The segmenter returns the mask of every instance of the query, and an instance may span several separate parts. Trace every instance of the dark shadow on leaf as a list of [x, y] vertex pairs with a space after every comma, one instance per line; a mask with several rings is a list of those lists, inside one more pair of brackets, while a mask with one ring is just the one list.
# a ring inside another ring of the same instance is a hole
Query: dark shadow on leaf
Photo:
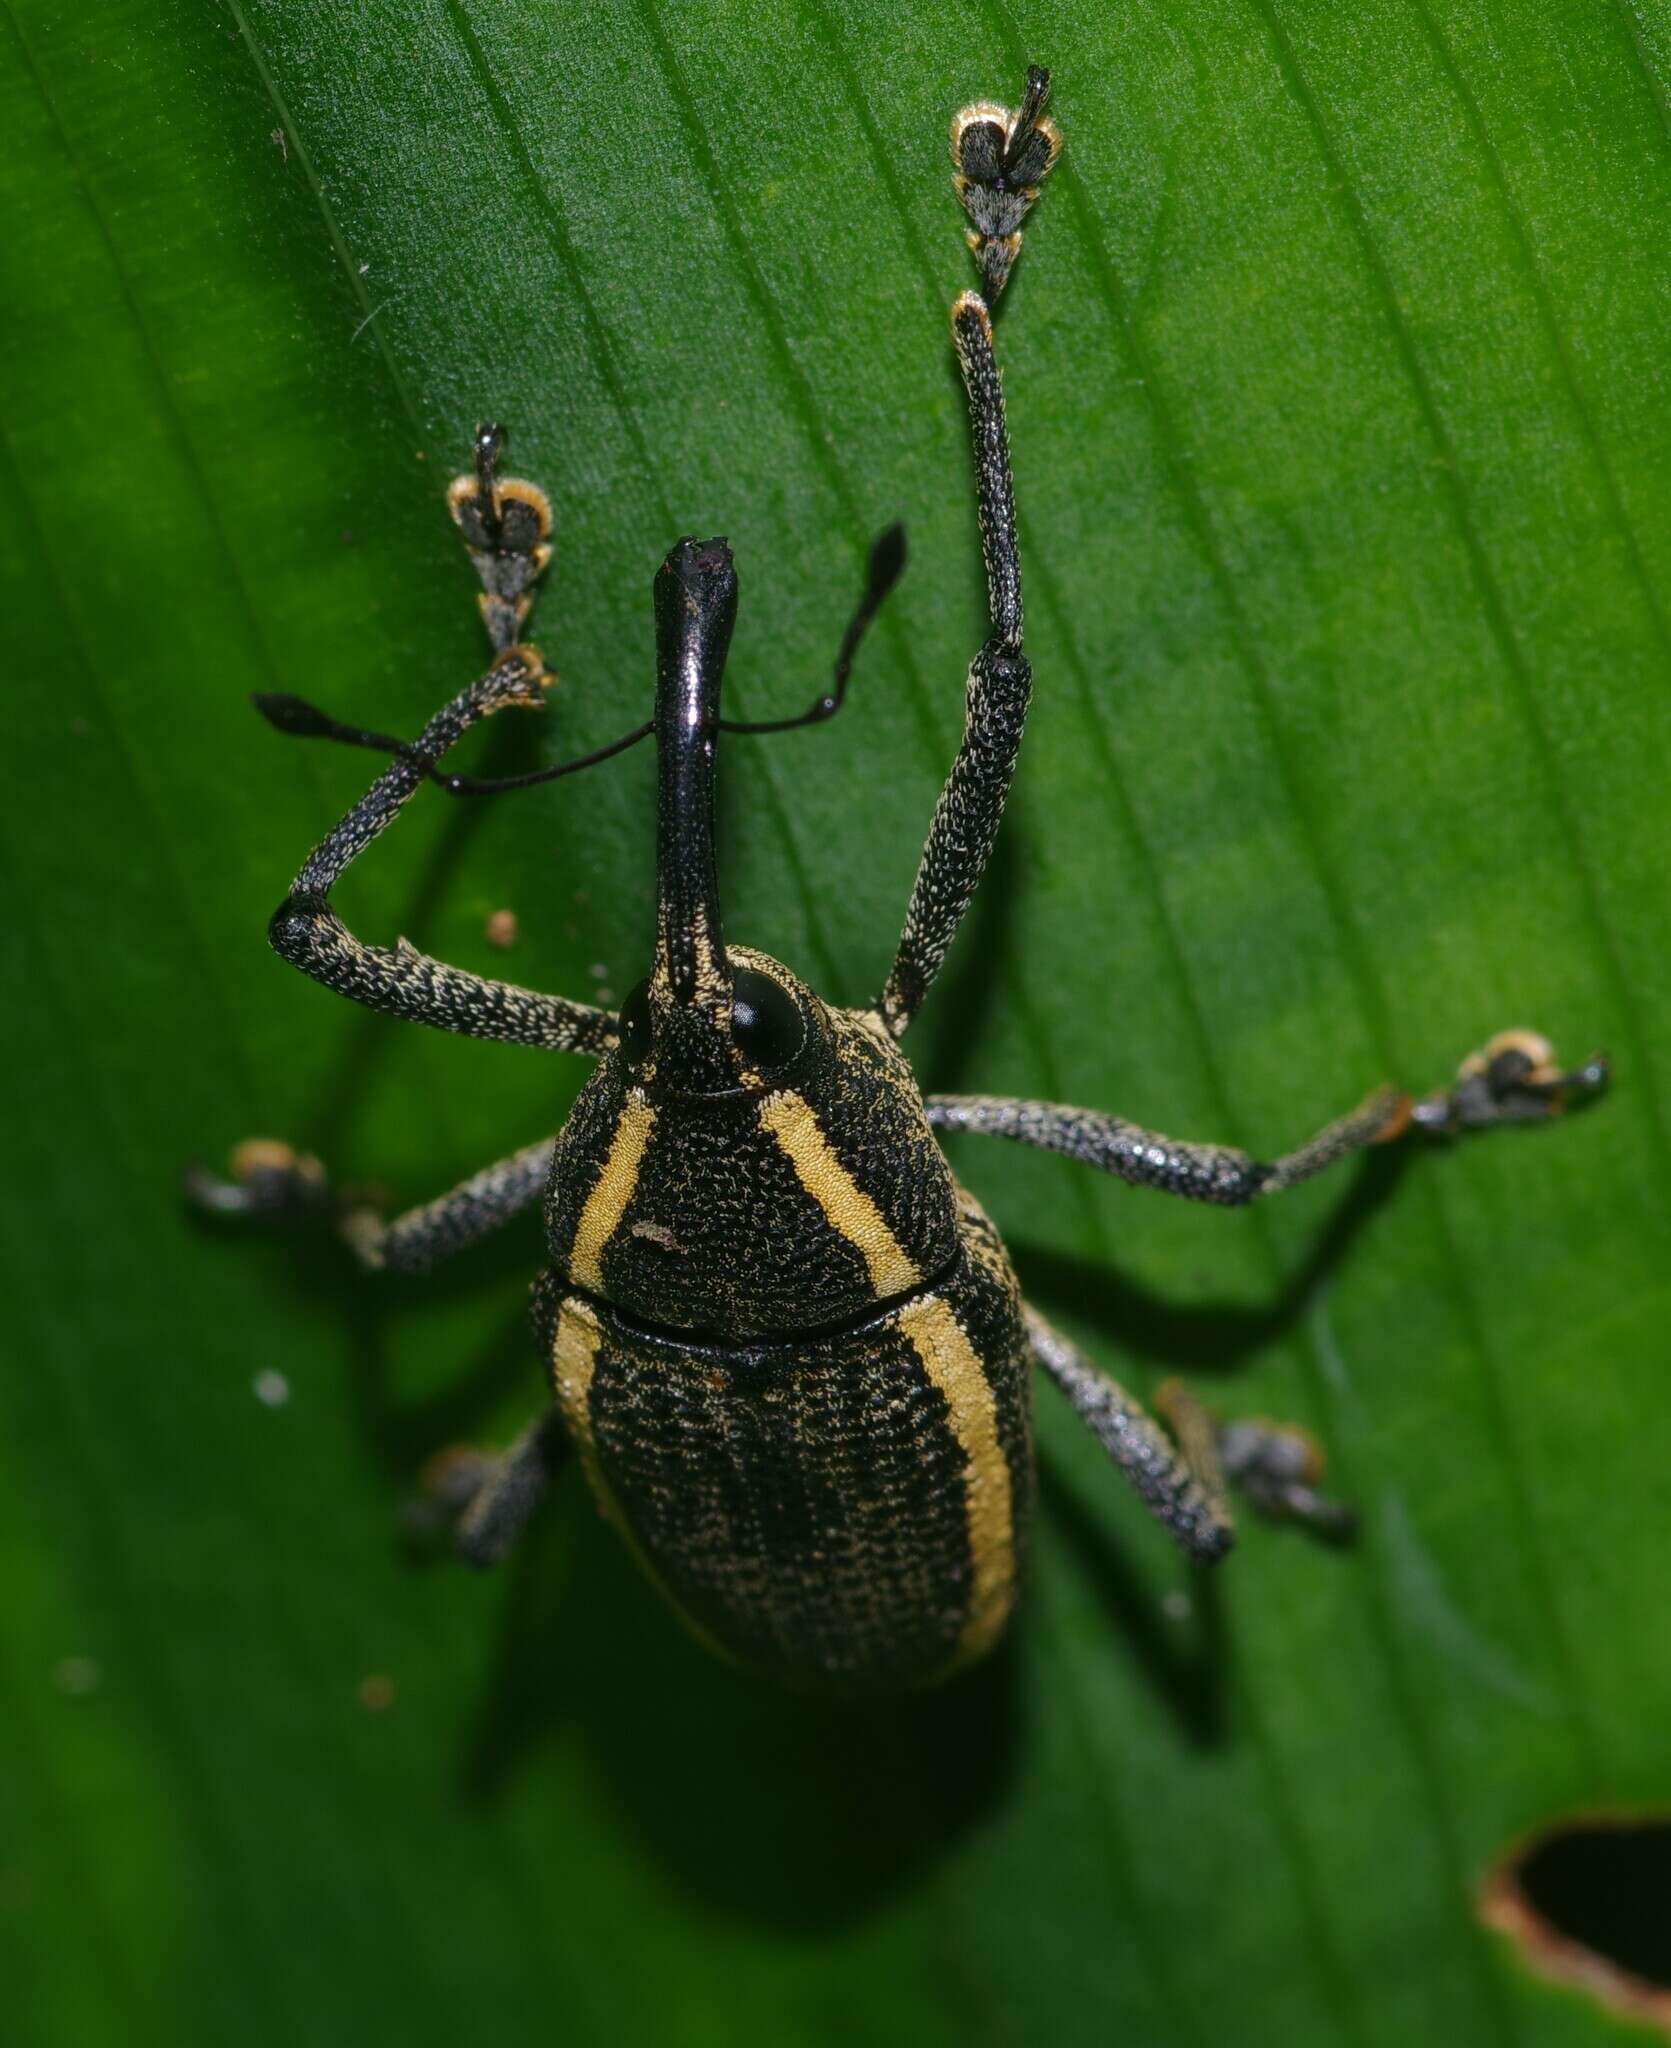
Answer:
[[484, 1677], [482, 1708], [460, 1769], [462, 1796], [488, 1805], [515, 1798], [519, 1774], [561, 1721], [575, 1723], [627, 1826], [683, 1890], [750, 1920], [792, 1933], [813, 1933], [861, 1918], [914, 1881], [1000, 1803], [1016, 1767], [1017, 1708], [1013, 1654], [1007, 1647], [937, 1691], [848, 1704], [797, 1695], [722, 1667], [688, 1639], [593, 1512], [577, 1474], [569, 1473], [564, 1498], [527, 1537], [513, 1564], [495, 1668]]
[[[387, 1305], [366, 1297], [354, 1307], [353, 1394], [361, 1430], [375, 1446], [385, 1468], [399, 1484], [417, 1491], [419, 1469], [431, 1455], [457, 1442], [482, 1443], [485, 1417], [496, 1413], [515, 1391], [524, 1390], [530, 1420], [548, 1401], [526, 1314], [517, 1312], [496, 1325], [468, 1358], [461, 1358], [447, 1385], [423, 1399], [396, 1401], [390, 1396], [386, 1360]], [[527, 1277], [526, 1260], [517, 1269]]]
[[1391, 1198], [1409, 1165], [1410, 1151], [1386, 1149], [1367, 1154], [1304, 1261], [1269, 1305], [1252, 1307], [1228, 1301], [1181, 1301], [1159, 1294], [1101, 1262], [1021, 1240], [1010, 1246], [1025, 1292], [1043, 1309], [1103, 1329], [1116, 1352], [1166, 1369], [1221, 1374], [1232, 1372], [1294, 1328], [1375, 1213]]
[[[424, 1459], [453, 1440], [476, 1440], [486, 1417], [498, 1410], [518, 1386], [525, 1389], [530, 1416], [548, 1399], [527, 1315], [527, 1294], [543, 1257], [538, 1215], [519, 1219], [461, 1259], [419, 1276], [384, 1275], [363, 1269], [325, 1223], [267, 1235], [244, 1220], [192, 1215], [192, 1225], [206, 1234], [237, 1242], [244, 1256], [273, 1270], [284, 1289], [316, 1304], [351, 1332], [351, 1392], [360, 1433], [375, 1448], [385, 1469], [403, 1483], [413, 1483]], [[514, 1304], [435, 1392], [416, 1398], [397, 1396], [391, 1386], [389, 1327], [454, 1302], [486, 1303], [496, 1292]]]
[[[1167, 1615], [1159, 1588], [1140, 1575], [1106, 1524], [1040, 1456], [1040, 1510], [1076, 1552], [1080, 1568], [1095, 1589], [1123, 1643], [1132, 1651], [1139, 1673], [1193, 1746], [1204, 1751], [1220, 1748], [1229, 1736], [1226, 1649], [1217, 1566], [1189, 1567], [1189, 1616], [1176, 1622]], [[1143, 1513], [1140, 1505], [1110, 1466], [1110, 1489], [1135, 1516]]]

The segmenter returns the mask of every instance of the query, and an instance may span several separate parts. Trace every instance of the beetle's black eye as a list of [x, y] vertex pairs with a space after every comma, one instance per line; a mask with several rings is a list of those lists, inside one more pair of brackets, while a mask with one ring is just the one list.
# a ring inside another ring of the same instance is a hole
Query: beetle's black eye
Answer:
[[619, 1013], [618, 1027], [620, 1048], [624, 1058], [630, 1065], [637, 1066], [648, 1056], [651, 1047], [652, 1029], [649, 995], [649, 981], [640, 982], [629, 994]]
[[754, 1065], [767, 1069], [782, 1067], [799, 1052], [805, 1035], [805, 1023], [798, 1004], [781, 985], [765, 974], [739, 967], [733, 973], [732, 1034], [741, 1052]]

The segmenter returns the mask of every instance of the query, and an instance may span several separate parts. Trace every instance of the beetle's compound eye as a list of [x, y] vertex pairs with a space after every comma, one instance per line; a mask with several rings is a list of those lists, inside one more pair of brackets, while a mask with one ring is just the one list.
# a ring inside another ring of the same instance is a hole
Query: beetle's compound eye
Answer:
[[763, 973], [738, 966], [733, 975], [732, 1033], [739, 1050], [751, 1064], [769, 1070], [786, 1065], [800, 1051], [805, 1035], [805, 1023], [798, 1003], [779, 983]]
[[636, 1067], [649, 1055], [652, 1041], [652, 1026], [648, 979], [642, 981], [630, 992], [619, 1013], [618, 1028], [620, 1050], [627, 1063]]

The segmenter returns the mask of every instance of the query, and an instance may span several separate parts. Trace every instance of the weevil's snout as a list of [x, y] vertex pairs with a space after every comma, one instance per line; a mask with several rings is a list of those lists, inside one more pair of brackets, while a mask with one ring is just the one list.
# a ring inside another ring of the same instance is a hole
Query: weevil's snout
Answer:
[[777, 964], [745, 951], [734, 961], [724, 945], [716, 883], [713, 813], [721, 685], [737, 604], [737, 581], [729, 546], [722, 538], [678, 541], [659, 569], [654, 586], [658, 663], [655, 727], [658, 751], [658, 921], [653, 971], [623, 1005], [620, 1023], [622, 1051], [629, 1069], [658, 1092], [691, 1097], [723, 1097], [756, 1087], [794, 1064], [808, 1038], [813, 998]]
[[[669, 551], [657, 573], [654, 586], [658, 633], [666, 633], [666, 608], [674, 606], [679, 649], [696, 651], [713, 670], [715, 696], [734, 624], [737, 600], [737, 582], [733, 558], [725, 536], [704, 540], [681, 538]], [[660, 643], [665, 654], [665, 638]]]
[[703, 1093], [734, 1085], [729, 1039], [734, 979], [723, 941], [717, 890], [714, 839], [714, 792], [721, 684], [737, 607], [737, 582], [730, 550], [723, 536], [707, 540], [682, 539], [670, 550], [654, 581], [657, 639], [656, 737], [658, 752], [658, 915], [655, 960], [648, 991], [660, 1065], [684, 1072], [686, 1086]]

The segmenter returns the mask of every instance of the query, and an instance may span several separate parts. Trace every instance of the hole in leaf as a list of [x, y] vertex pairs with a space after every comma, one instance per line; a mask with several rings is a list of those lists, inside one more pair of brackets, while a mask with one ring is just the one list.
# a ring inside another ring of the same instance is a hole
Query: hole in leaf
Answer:
[[1671, 1813], [1639, 1815], [1591, 1813], [1552, 1824], [1519, 1842], [1491, 1873], [1481, 1894], [1480, 1911], [1485, 1922], [1513, 1939], [1530, 1965], [1544, 1975], [1581, 1986], [1614, 2010], [1653, 2024], [1671, 2036]]

